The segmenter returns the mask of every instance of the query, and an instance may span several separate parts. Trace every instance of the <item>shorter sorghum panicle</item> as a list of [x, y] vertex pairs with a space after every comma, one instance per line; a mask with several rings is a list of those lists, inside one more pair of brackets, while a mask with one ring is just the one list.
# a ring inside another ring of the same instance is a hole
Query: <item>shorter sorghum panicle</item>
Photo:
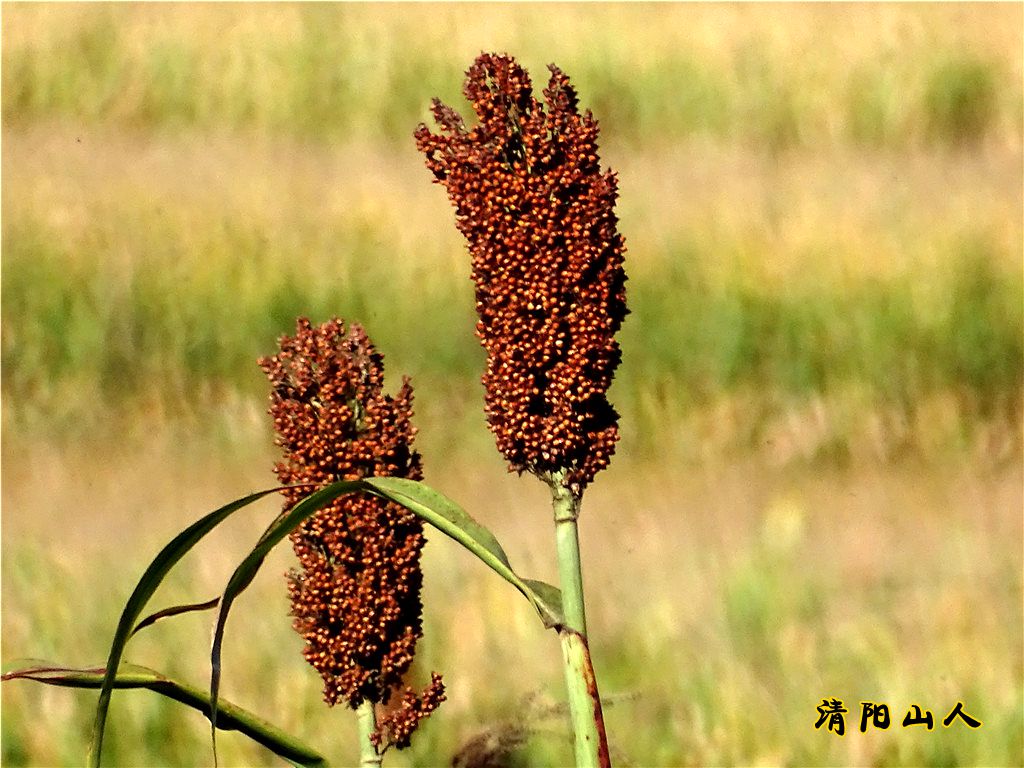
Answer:
[[562, 483], [577, 495], [609, 461], [618, 438], [617, 415], [606, 396], [621, 355], [614, 336], [626, 314], [623, 261], [624, 245], [613, 210], [618, 186], [614, 172], [601, 170], [597, 151], [598, 125], [590, 113], [579, 114], [577, 94], [564, 73], [553, 65], [543, 105], [534, 97], [529, 76], [511, 57], [484, 53], [469, 68], [464, 90], [480, 122], [468, 130], [458, 112], [434, 99], [432, 112], [441, 130], [437, 136], [421, 124], [414, 136], [436, 181], [444, 185], [457, 213], [457, 226], [469, 243], [479, 319], [478, 334], [488, 355], [484, 378], [487, 418], [499, 449], [515, 471], [528, 470], [546, 478], [564, 469]]
[[[397, 504], [366, 494], [349, 494], [325, 507], [294, 530], [290, 537], [301, 567], [288, 575], [295, 629], [305, 638], [304, 656], [324, 679], [324, 700], [331, 706], [344, 698], [354, 709], [364, 701], [386, 703], [410, 667], [421, 630], [420, 556], [424, 540], [421, 520]], [[323, 486], [336, 481], [382, 476], [422, 479], [420, 455], [413, 450], [412, 389], [407, 378], [395, 398], [384, 394], [382, 360], [360, 326], [353, 324], [348, 332], [337, 318], [313, 328], [307, 318], [299, 318], [295, 337], [281, 337], [279, 354], [259, 361], [273, 387], [270, 411], [284, 459], [274, 467], [281, 483]], [[435, 675], [422, 700], [407, 689], [403, 702], [408, 732], [444, 698], [440, 676]], [[286, 512], [311, 491], [307, 488], [284, 489]]]

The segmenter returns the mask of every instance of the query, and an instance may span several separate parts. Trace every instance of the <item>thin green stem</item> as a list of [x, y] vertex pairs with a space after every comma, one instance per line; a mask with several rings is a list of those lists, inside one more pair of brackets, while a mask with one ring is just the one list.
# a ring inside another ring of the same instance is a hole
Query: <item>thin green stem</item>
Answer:
[[382, 761], [382, 754], [370, 738], [377, 728], [375, 704], [365, 698], [358, 708], [360, 755], [360, 768], [380, 768]]
[[601, 703], [588, 645], [583, 635], [564, 628], [560, 635], [574, 737], [574, 747], [577, 768], [611, 768]]
[[570, 491], [559, 484], [552, 489], [559, 574], [563, 599], [563, 610], [567, 626], [579, 633], [585, 638], [587, 634], [583, 585], [577, 521], [579, 502]]
[[560, 630], [565, 675], [574, 734], [576, 768], [611, 768], [601, 703], [588, 645], [582, 572], [577, 521], [580, 507], [580, 498], [561, 483], [565, 473], [552, 474], [549, 480], [552, 496], [555, 523], [557, 552], [565, 625]]

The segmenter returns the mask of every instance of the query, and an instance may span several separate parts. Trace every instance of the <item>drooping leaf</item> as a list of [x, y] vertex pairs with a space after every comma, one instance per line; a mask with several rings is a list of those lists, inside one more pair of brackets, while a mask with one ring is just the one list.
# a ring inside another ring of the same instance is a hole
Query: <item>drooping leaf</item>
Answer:
[[522, 593], [533, 605], [547, 628], [559, 628], [563, 622], [560, 591], [554, 586], [538, 581], [521, 578], [512, 568], [506, 554], [492, 533], [476, 521], [455, 502], [421, 482], [406, 479], [381, 477], [367, 479], [366, 483], [377, 493], [402, 505], [436, 528], [461, 544]]
[[[141, 630], [154, 624], [161, 619], [186, 613], [210, 610], [218, 606], [220, 601], [220, 596], [207, 601], [172, 606], [152, 614], [143, 619], [136, 625], [131, 634], [132, 637]], [[273, 528], [285, 513], [281, 513], [268, 527], [261, 536], [261, 541]], [[242, 589], [244, 590], [248, 585], [247, 583]]]
[[[532, 604], [547, 627], [562, 626], [561, 597], [557, 588], [539, 581], [523, 579], [512, 569], [506, 554], [494, 536], [451, 500], [420, 482], [396, 478], [372, 478], [364, 481], [340, 481], [315, 492], [275, 519], [260, 538], [258, 544], [234, 572], [221, 599], [211, 656], [212, 665], [210, 699], [214, 703], [210, 718], [214, 735], [216, 728], [221, 648], [225, 623], [231, 603], [253, 580], [267, 553], [301, 522], [342, 494], [363, 490], [397, 502], [460, 543], [497, 573], [516, 587]], [[135, 588], [121, 615], [101, 682], [89, 760], [90, 766], [99, 766], [106, 718], [119, 664], [127, 641], [135, 632], [164, 617], [214, 607], [214, 601], [172, 607], [156, 613], [137, 623], [143, 609], [171, 568], [206, 535], [233, 513], [258, 500], [283, 489], [275, 488], [258, 492], [232, 502], [208, 514], [181, 532], [155, 557]]]
[[89, 765], [98, 768], [101, 758], [104, 729], [114, 682], [124, 649], [139, 616], [166, 575], [177, 562], [205, 536], [234, 512], [268, 495], [279, 492], [281, 488], [277, 487], [251, 494], [228, 504], [204, 516], [174, 537], [157, 555], [144, 573], [124, 608], [112, 641], [98, 700], [89, 757]]
[[216, 607], [219, 603], [220, 598], [218, 597], [207, 601], [173, 606], [161, 610], [149, 615], [140, 621], [136, 625], [132, 631], [131, 636], [165, 618], [192, 612], [198, 612], [212, 609]]
[[[232, 604], [237, 597], [252, 581], [270, 550], [303, 521], [340, 496], [364, 488], [362, 480], [336, 482], [311, 494], [300, 501], [286, 514], [279, 516], [261, 537], [255, 547], [234, 571], [220, 600], [211, 651], [210, 701], [216, 706], [219, 697], [221, 651], [226, 620]], [[215, 706], [211, 719], [211, 732], [215, 766], [217, 762], [216, 744], [217, 711]]]
[[[369, 492], [400, 504], [462, 545], [521, 592], [534, 606], [546, 627], [559, 628], [564, 622], [561, 611], [561, 595], [557, 588], [543, 582], [522, 579], [512, 568], [504, 551], [492, 533], [477, 522], [452, 500], [419, 481], [397, 478], [369, 478], [364, 480], [340, 481], [327, 486], [300, 501], [286, 514], [279, 517], [267, 530], [254, 548], [239, 565], [231, 577], [221, 599], [211, 651], [211, 677], [210, 700], [217, 703], [221, 673], [221, 652], [226, 621], [231, 607], [240, 592], [251, 582], [270, 550], [306, 519], [341, 495], [357, 491]], [[211, 731], [216, 761], [216, 710]]]
[[[217, 703], [217, 727], [223, 730], [235, 730], [249, 737], [295, 765], [313, 767], [327, 764], [322, 756], [287, 733], [250, 712], [227, 701], [222, 700]], [[209, 718], [211, 710], [209, 699], [205, 691], [169, 678], [151, 669], [136, 665], [122, 664], [113, 679], [112, 687], [120, 689], [147, 689], [196, 709]], [[96, 689], [104, 685], [106, 677], [104, 668], [70, 668], [33, 660], [5, 665], [4, 681], [24, 679], [55, 686]]]

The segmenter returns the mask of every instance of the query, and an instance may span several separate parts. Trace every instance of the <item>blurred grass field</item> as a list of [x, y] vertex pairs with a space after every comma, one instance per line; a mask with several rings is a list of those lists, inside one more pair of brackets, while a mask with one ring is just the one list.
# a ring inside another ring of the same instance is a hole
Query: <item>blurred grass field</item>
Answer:
[[[621, 765], [856, 765], [1011, 766], [1020, 763], [1021, 739], [1020, 469], [947, 468], [943, 475], [917, 467], [774, 472], [757, 460], [678, 473], [656, 465], [626, 461], [615, 464], [589, 494], [582, 530], [594, 655], [604, 694], [614, 699], [607, 712], [611, 744]], [[5, 461], [3, 592], [5, 661], [22, 654], [84, 665], [102, 660], [121, 605], [148, 560], [183, 524], [244, 490], [267, 485], [265, 468], [256, 463], [239, 470], [233, 456], [204, 457], [204, 439], [193, 434], [178, 445], [190, 455], [169, 463], [167, 449], [103, 457], [30, 450], [15, 470]], [[425, 564], [425, 629], [414, 678], [421, 683], [432, 669], [445, 672], [451, 698], [424, 726], [410, 752], [387, 757], [395, 765], [444, 766], [474, 738], [525, 724], [531, 739], [511, 765], [564, 765], [572, 759], [567, 724], [555, 715], [532, 720], [543, 704], [563, 702], [557, 644], [520, 597], [441, 536], [432, 535]], [[300, 657], [301, 641], [289, 628], [281, 574], [292, 560], [284, 549], [273, 556], [228, 623], [223, 694], [318, 746], [340, 765], [352, 764], [355, 723], [352, 713], [322, 706], [318, 680]], [[468, 505], [500, 538], [518, 570], [537, 578], [554, 579], [543, 488], [503, 473], [498, 459], [487, 460], [463, 472], [428, 470], [427, 481]], [[3, 688], [4, 765], [81, 765], [91, 723], [95, 694], [10, 682]], [[107, 744], [109, 765], [193, 765], [209, 763], [208, 726], [198, 714], [144, 693], [124, 692], [115, 698]], [[210, 597], [222, 589], [233, 564], [277, 510], [269, 501], [202, 545], [154, 601], [153, 608]], [[208, 676], [209, 617], [198, 615], [168, 620], [131, 641], [128, 658], [201, 685]], [[913, 702], [944, 717], [959, 699], [983, 728], [903, 729], [898, 725]], [[280, 765], [245, 739], [224, 733], [218, 745], [224, 765]], [[815, 708], [825, 696], [841, 698], [851, 710], [843, 739], [814, 729]], [[858, 732], [860, 700], [888, 702], [895, 722], [889, 731]], [[60, 537], [44, 511], [60, 510]]]
[[[461, 107], [462, 72], [481, 48], [513, 52], [541, 84], [549, 60], [567, 70], [603, 126], [602, 161], [619, 172], [630, 311], [621, 336], [625, 359], [612, 391], [624, 432], [616, 461], [588, 494], [583, 531], [595, 650], [618, 762], [635, 765], [1022, 765], [1024, 758], [1021, 586], [1021, 425], [1024, 364], [1022, 16], [1019, 5], [3, 5], [2, 195], [3, 653], [91, 665], [102, 660], [121, 603], [156, 548], [199, 514], [271, 481], [272, 446], [258, 358], [303, 314], [361, 320], [384, 353], [392, 381], [412, 375], [428, 479], [492, 526], [523, 573], [553, 579], [547, 506], [538, 484], [507, 476], [483, 423], [469, 262], [442, 190], [431, 183], [410, 137], [434, 95]], [[525, 725], [531, 737], [512, 765], [562, 764], [572, 752], [564, 721], [543, 711], [562, 697], [556, 649], [523, 605], [443, 540], [430, 544], [420, 678], [443, 669], [451, 695], [398, 765], [445, 765], [473, 736]], [[286, 616], [282, 550], [241, 604], [229, 627], [224, 695], [303, 735], [342, 765], [353, 753], [354, 717], [324, 708]], [[95, 695], [14, 683], [2, 687], [2, 763], [12, 765], [79, 765]], [[109, 763], [190, 765], [210, 759], [201, 717], [136, 692], [115, 703]], [[135, 641], [127, 658], [201, 683], [209, 619], [184, 616]], [[204, 546], [157, 601], [204, 599], [220, 589], [241, 541], [258, 536], [272, 503]], [[895, 722], [915, 702], [943, 717], [958, 698], [984, 727], [857, 733], [859, 700], [888, 700]], [[841, 740], [812, 728], [822, 696], [846, 699], [852, 732]], [[263, 751], [225, 735], [224, 764], [275, 764]]]
[[240, 11], [209, 5], [194, 9], [52, 6], [9, 10], [5, 34], [4, 120], [20, 122], [54, 118], [142, 129], [248, 129], [320, 140], [357, 134], [406, 143], [410, 125], [426, 115], [423, 92], [453, 100], [460, 93], [462, 72], [481, 48], [513, 50], [534, 73], [555, 58], [573, 77], [609, 131], [638, 147], [698, 135], [774, 148], [836, 141], [900, 147], [922, 141], [953, 142], [991, 137], [1012, 146], [1021, 132], [1020, 10], [1009, 7], [926, 9], [913, 13], [880, 6], [832, 8], [781, 4], [765, 9], [734, 4], [713, 7], [608, 5], [581, 9], [565, 3], [520, 7], [484, 5], [253, 7]]

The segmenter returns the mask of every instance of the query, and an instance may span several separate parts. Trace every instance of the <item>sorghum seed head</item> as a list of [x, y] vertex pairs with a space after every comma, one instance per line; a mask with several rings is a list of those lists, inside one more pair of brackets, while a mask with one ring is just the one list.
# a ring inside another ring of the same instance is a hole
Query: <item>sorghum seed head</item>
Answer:
[[[324, 699], [331, 706], [343, 698], [355, 709], [363, 700], [386, 703], [412, 662], [417, 640], [421, 637], [420, 554], [424, 541], [421, 521], [401, 506], [373, 496], [350, 493], [325, 507], [294, 530], [290, 537], [301, 567], [288, 575], [294, 627], [305, 638], [304, 656], [324, 679]], [[413, 450], [412, 389], [407, 379], [395, 397], [383, 394], [383, 361], [360, 326], [353, 324], [348, 332], [337, 318], [314, 328], [306, 318], [299, 318], [295, 337], [281, 337], [279, 354], [258, 361], [272, 384], [270, 414], [285, 458], [274, 467], [281, 483], [324, 486], [333, 482], [375, 476], [422, 478], [420, 455]], [[291, 509], [310, 489], [285, 489], [285, 510]]]
[[624, 245], [613, 208], [618, 193], [615, 173], [600, 168], [597, 150], [598, 125], [590, 113], [579, 113], [577, 94], [564, 73], [552, 64], [543, 104], [534, 97], [529, 76], [510, 56], [483, 53], [468, 70], [464, 91], [480, 121], [470, 130], [455, 111], [435, 99], [432, 112], [441, 131], [435, 135], [422, 123], [415, 132], [417, 147], [425, 154], [427, 167], [445, 188], [456, 210], [456, 223], [469, 245], [479, 321], [476, 329], [488, 356], [484, 377], [486, 415], [498, 447], [514, 471], [528, 470], [544, 477], [564, 469], [563, 483], [577, 495], [609, 461], [618, 438], [617, 414], [605, 396], [621, 356], [614, 336], [626, 314], [623, 261]]

